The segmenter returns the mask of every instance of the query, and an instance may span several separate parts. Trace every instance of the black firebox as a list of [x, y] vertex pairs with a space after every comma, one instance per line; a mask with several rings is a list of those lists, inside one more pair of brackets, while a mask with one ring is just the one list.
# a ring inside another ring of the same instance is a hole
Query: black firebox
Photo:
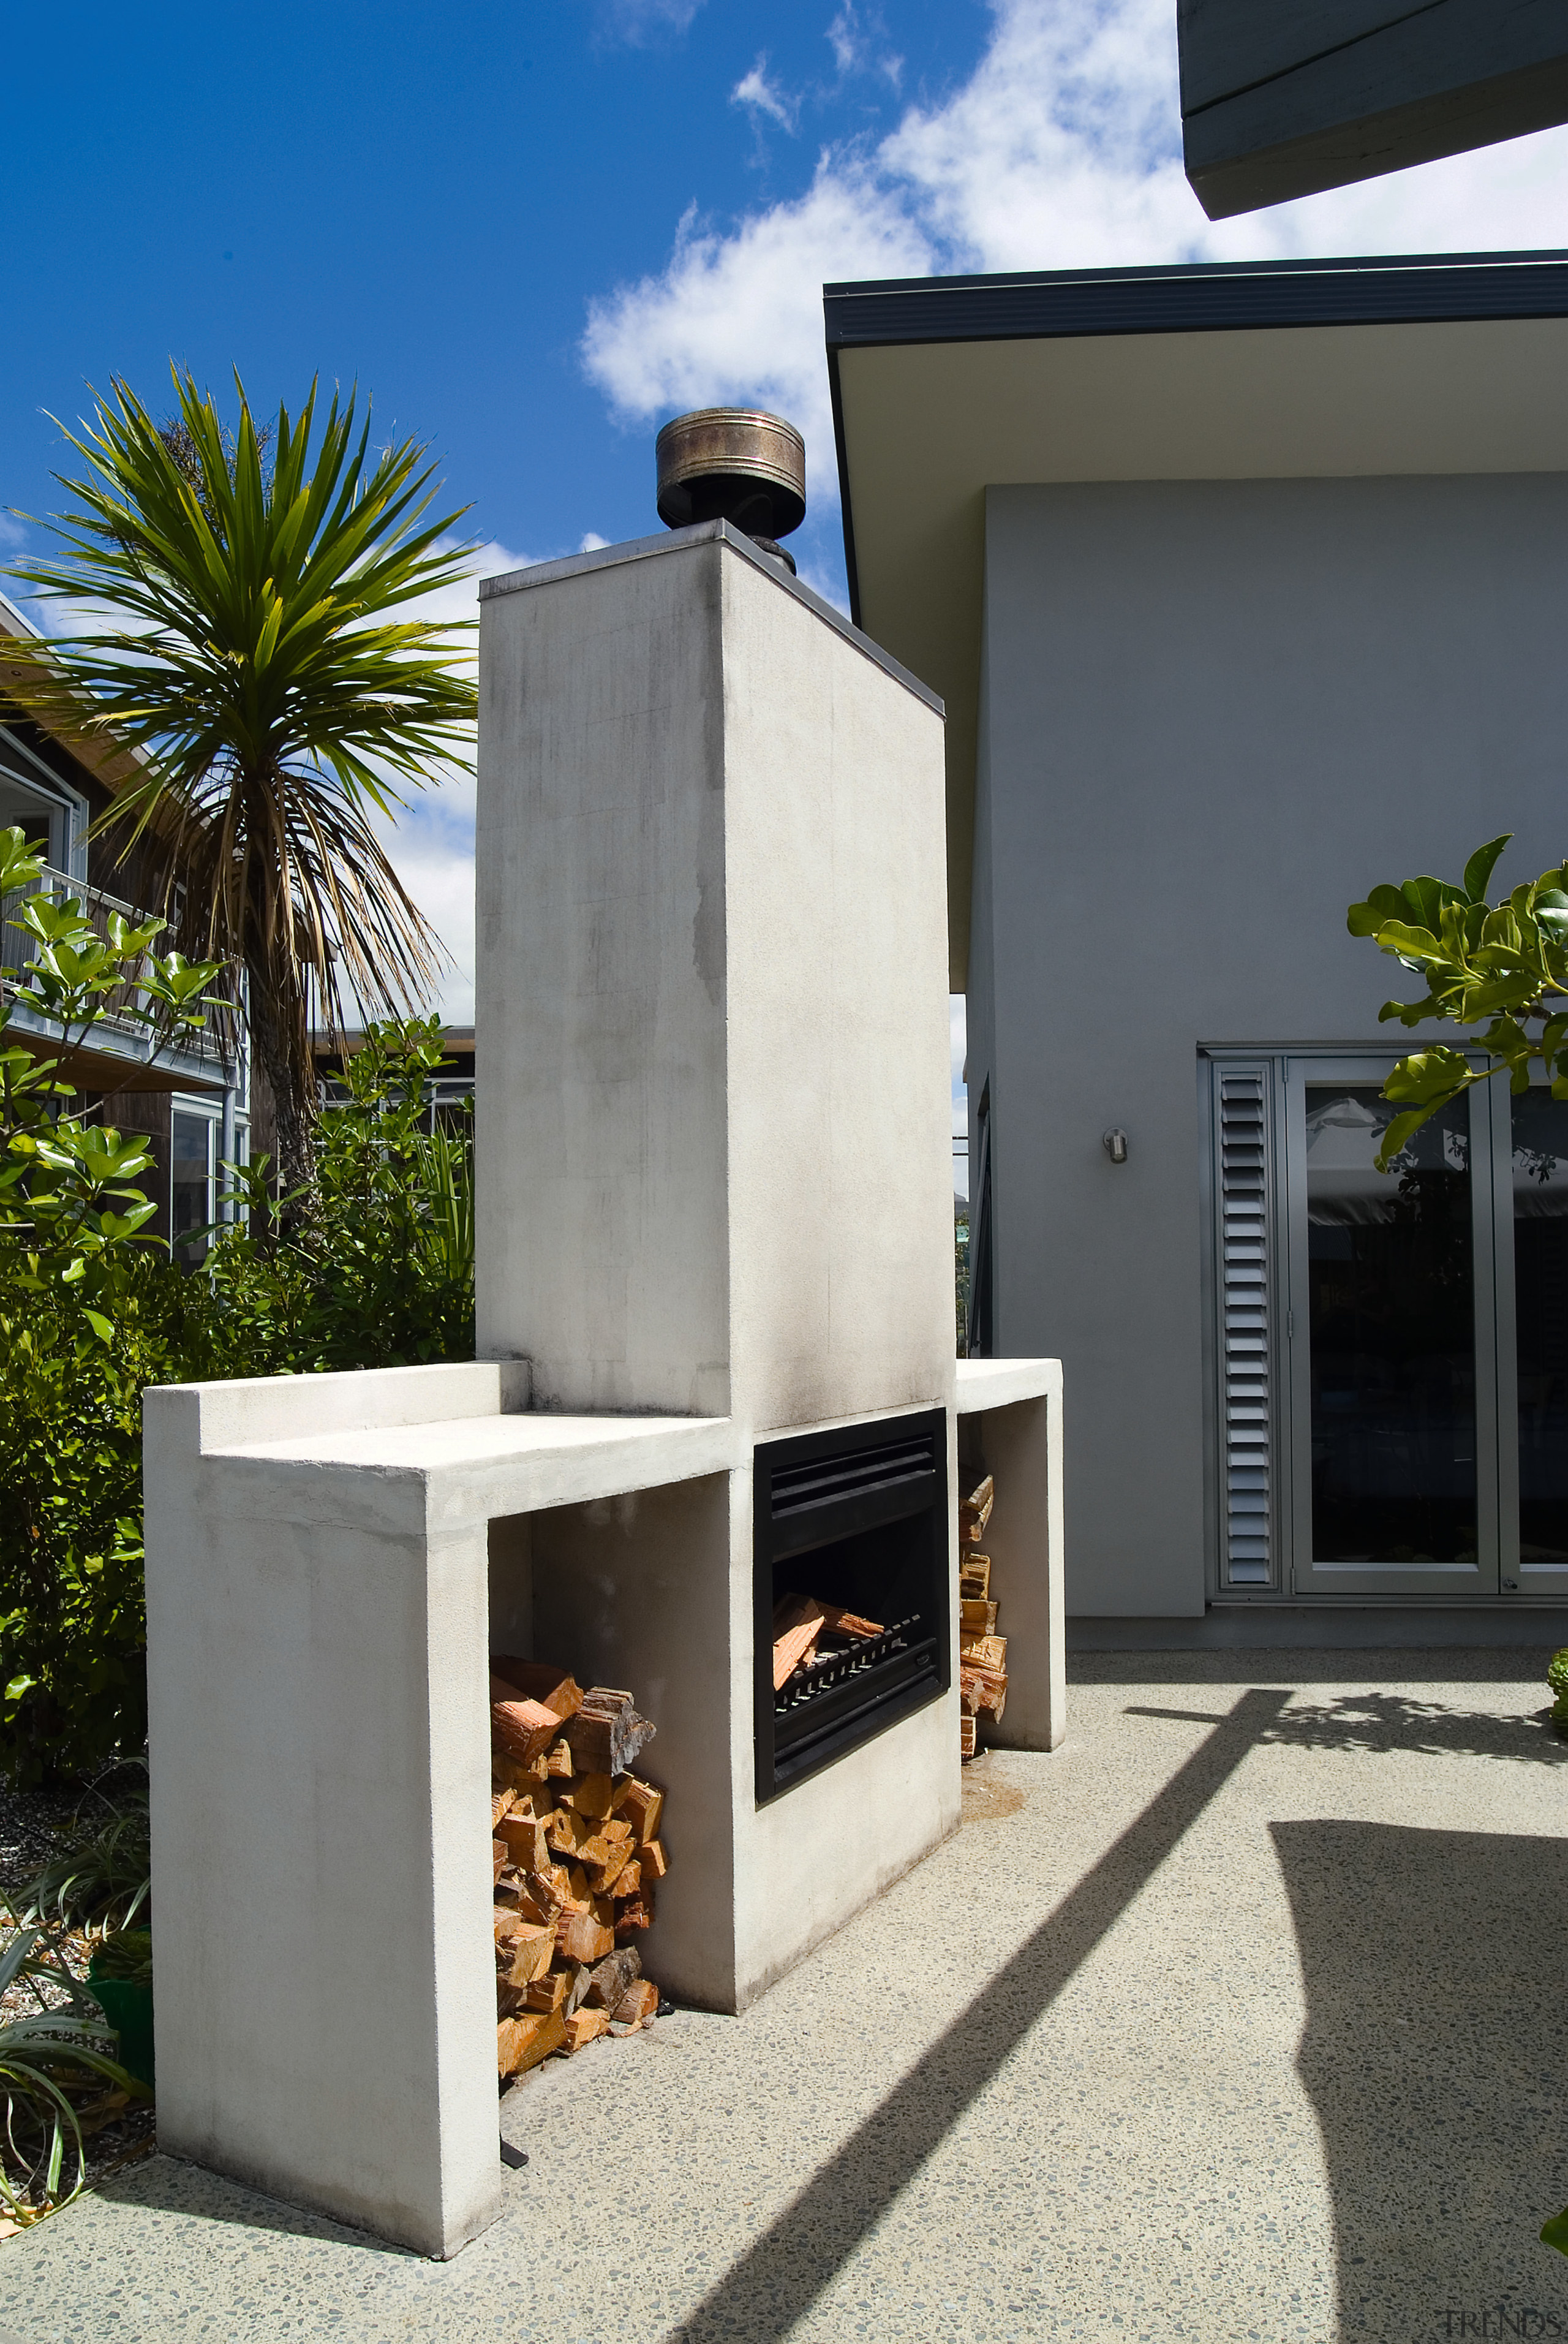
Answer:
[[[934, 1409], [761, 1444], [755, 1450], [754, 1561], [756, 1799], [762, 1805], [940, 1696], [950, 1682], [946, 1412]], [[776, 1688], [773, 1663], [775, 1620], [792, 1597], [814, 1599], [833, 1620], [840, 1612], [854, 1622], [841, 1633], [829, 1625], [813, 1652]]]

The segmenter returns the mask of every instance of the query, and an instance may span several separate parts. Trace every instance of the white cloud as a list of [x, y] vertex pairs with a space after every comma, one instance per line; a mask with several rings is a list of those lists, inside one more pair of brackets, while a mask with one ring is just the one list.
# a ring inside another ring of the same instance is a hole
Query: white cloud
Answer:
[[863, 25], [852, 0], [847, 0], [827, 29], [826, 37], [831, 46], [839, 75], [845, 77], [857, 73], [875, 72], [886, 78], [896, 91], [900, 85], [903, 59], [886, 51], [878, 54], [877, 40], [886, 35], [879, 16], [873, 15]]
[[[627, 420], [708, 403], [759, 401], [789, 414], [806, 433], [815, 497], [836, 496], [822, 339], [821, 285], [835, 279], [1365, 252], [1470, 250], [1568, 244], [1568, 130], [1561, 129], [1215, 226], [1206, 219], [1182, 177], [1173, 12], [1167, 0], [993, 0], [991, 42], [969, 80], [940, 101], [910, 106], [896, 129], [874, 146], [854, 142], [823, 149], [807, 191], [726, 225], [684, 217], [667, 268], [593, 303], [582, 348], [588, 371]], [[828, 31], [839, 62], [859, 56], [859, 25], [847, 6]]]
[[730, 95], [730, 102], [767, 116], [793, 136], [798, 118], [799, 100], [791, 97], [775, 82], [769, 79], [767, 53], [759, 53], [751, 70], [736, 86]]
[[600, 0], [597, 12], [601, 36], [634, 46], [647, 46], [662, 36], [684, 34], [703, 4], [703, 0]]
[[610, 541], [596, 531], [590, 530], [584, 532], [579, 543], [578, 551], [583, 553], [605, 548]]

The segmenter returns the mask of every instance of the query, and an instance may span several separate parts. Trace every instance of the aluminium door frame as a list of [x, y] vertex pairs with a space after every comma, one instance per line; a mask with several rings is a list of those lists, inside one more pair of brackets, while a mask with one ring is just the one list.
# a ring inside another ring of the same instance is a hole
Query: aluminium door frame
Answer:
[[1496, 1383], [1499, 1426], [1513, 1427], [1513, 1439], [1499, 1440], [1500, 1536], [1500, 1595], [1509, 1604], [1562, 1603], [1568, 1595], [1568, 1567], [1523, 1562], [1521, 1557], [1517, 1335], [1513, 1165], [1512, 1093], [1506, 1077], [1493, 1076], [1487, 1085], [1492, 1135], [1493, 1259], [1497, 1340]]
[[[1400, 1054], [1388, 1048], [1347, 1049], [1289, 1048], [1281, 1055], [1285, 1139], [1278, 1193], [1285, 1301], [1283, 1384], [1276, 1423], [1280, 1448], [1290, 1459], [1292, 1505], [1286, 1536], [1290, 1592], [1302, 1599], [1494, 1602], [1502, 1592], [1499, 1366], [1505, 1346], [1500, 1339], [1497, 1244], [1496, 1107], [1471, 1094], [1471, 1219], [1473, 1274], [1477, 1559], [1475, 1565], [1428, 1563], [1319, 1563], [1312, 1557], [1311, 1461], [1312, 1412], [1305, 1124], [1305, 1096], [1308, 1085], [1381, 1085]], [[1512, 1260], [1512, 1191], [1509, 1187], [1508, 1243]], [[1506, 1295], [1510, 1337], [1513, 1324], [1512, 1282]]]

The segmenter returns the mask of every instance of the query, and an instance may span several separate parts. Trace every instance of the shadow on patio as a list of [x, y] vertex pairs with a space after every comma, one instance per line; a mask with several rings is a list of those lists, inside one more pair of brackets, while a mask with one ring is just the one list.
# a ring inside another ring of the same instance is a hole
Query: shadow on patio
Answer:
[[1092, 1954], [1188, 1830], [1279, 1718], [1289, 1692], [1251, 1690], [1224, 1718], [1204, 1720], [1215, 1730], [972, 2002], [951, 2028], [820, 2169], [783, 2215], [722, 2278], [671, 2338], [673, 2344], [729, 2344], [735, 2335], [783, 2337], [811, 2306], [1048, 2007]]
[[1563, 2111], [1568, 2011], [1563, 1993], [1562, 1948], [1568, 1915], [1568, 1844], [1554, 1838], [1463, 1833], [1343, 1821], [1310, 1821], [1271, 1825], [1292, 1912], [1309, 2006], [1298, 2065], [1322, 2132], [1334, 2210], [1342, 2334], [1384, 2339], [1568, 2334], [1568, 2264], [1537, 2241], [1539, 2225], [1568, 2198]]

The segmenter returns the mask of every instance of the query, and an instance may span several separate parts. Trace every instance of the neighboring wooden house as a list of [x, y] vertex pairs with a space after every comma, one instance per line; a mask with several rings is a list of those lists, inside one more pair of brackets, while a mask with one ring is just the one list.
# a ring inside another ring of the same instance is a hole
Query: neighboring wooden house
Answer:
[[[204, 1030], [150, 1054], [146, 1030], [132, 1019], [110, 1017], [94, 1030], [90, 1046], [74, 1051], [67, 1069], [85, 1105], [120, 1131], [145, 1133], [152, 1143], [156, 1167], [141, 1183], [159, 1208], [149, 1228], [169, 1241], [217, 1217], [221, 1163], [247, 1160], [254, 1139], [267, 1144], [253, 1103], [243, 1035]], [[21, 826], [47, 865], [41, 885], [58, 896], [75, 895], [102, 930], [114, 912], [142, 917], [139, 860], [110, 836], [92, 836], [89, 830], [135, 769], [131, 753], [101, 741], [85, 740], [25, 715], [6, 695], [5, 641], [38, 632], [13, 605], [0, 596], [0, 828]], [[31, 938], [13, 922], [17, 902], [8, 898], [0, 909], [0, 980], [9, 988], [32, 950]], [[45, 1054], [58, 1047], [58, 1029], [25, 1008], [14, 1009], [9, 1035]]]

